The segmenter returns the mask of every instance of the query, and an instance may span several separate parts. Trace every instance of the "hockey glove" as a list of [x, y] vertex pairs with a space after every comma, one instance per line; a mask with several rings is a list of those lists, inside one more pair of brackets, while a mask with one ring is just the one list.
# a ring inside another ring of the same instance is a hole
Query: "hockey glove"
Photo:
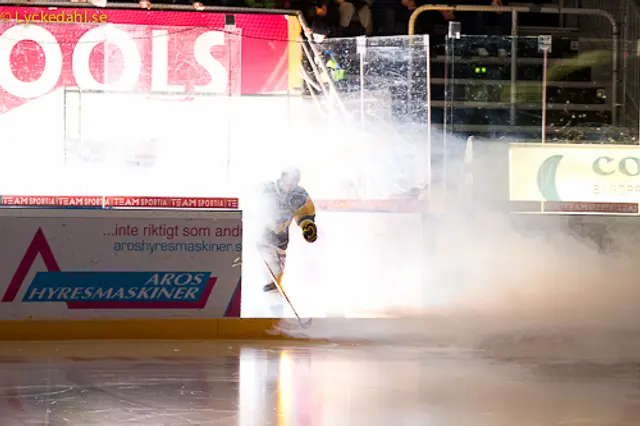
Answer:
[[315, 223], [310, 220], [304, 220], [300, 225], [302, 230], [304, 239], [311, 244], [317, 240], [317, 228]]

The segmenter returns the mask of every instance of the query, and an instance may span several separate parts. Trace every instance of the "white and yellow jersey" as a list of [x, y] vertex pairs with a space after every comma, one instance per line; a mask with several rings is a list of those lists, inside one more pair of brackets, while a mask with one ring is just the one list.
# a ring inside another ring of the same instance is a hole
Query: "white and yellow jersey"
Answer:
[[285, 250], [287, 248], [289, 239], [289, 227], [294, 219], [298, 225], [305, 220], [315, 221], [315, 208], [314, 204], [306, 190], [298, 186], [288, 193], [281, 190], [276, 182], [270, 182], [264, 186], [262, 195], [263, 197], [262, 207], [264, 216], [266, 232], [265, 238], [270, 239], [269, 243], [277, 245], [281, 249]]

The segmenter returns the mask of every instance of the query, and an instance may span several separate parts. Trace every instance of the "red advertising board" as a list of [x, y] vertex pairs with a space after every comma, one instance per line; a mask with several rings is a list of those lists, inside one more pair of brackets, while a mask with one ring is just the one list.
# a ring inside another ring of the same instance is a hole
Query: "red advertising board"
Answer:
[[288, 86], [288, 20], [284, 15], [235, 14], [235, 30], [225, 30], [225, 14], [199, 11], [178, 11], [131, 9], [65, 8], [0, 6], [0, 114], [8, 111], [62, 87], [77, 87], [88, 90], [117, 90], [143, 92], [212, 93], [255, 94], [286, 91]]
[[147, 208], [192, 209], [237, 209], [239, 205], [237, 198], [211, 197], [168, 197], [138, 196], [76, 196], [72, 195], [56, 196], [12, 195], [0, 195], [0, 206], [41, 207], [59, 207], [128, 208]]

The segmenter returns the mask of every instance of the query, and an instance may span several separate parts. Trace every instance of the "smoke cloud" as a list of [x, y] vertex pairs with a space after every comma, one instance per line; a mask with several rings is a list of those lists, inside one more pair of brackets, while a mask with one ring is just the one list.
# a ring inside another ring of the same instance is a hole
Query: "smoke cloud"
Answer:
[[[640, 239], [633, 218], [596, 216], [578, 217], [543, 215], [513, 215], [504, 207], [508, 198], [508, 176], [499, 172], [494, 178], [502, 182], [466, 182], [463, 159], [465, 141], [449, 139], [447, 148], [449, 152], [449, 175], [459, 174], [446, 195], [438, 192], [444, 173], [434, 161], [432, 199], [447, 197], [443, 214], [379, 213], [320, 213], [318, 219], [323, 240], [315, 247], [293, 244], [289, 275], [290, 291], [300, 310], [310, 316], [319, 312], [330, 316], [383, 317], [387, 320], [335, 319], [316, 321], [311, 328], [302, 331], [294, 321], [284, 321], [279, 330], [290, 336], [352, 341], [434, 342], [460, 345], [492, 351], [499, 347], [503, 354], [553, 351], [581, 356], [614, 357], [640, 355], [640, 284]], [[416, 163], [408, 170], [398, 161], [375, 169], [376, 181], [386, 181], [386, 197], [400, 199], [389, 188], [423, 188], [421, 197], [425, 198], [424, 178], [415, 169], [424, 166]], [[378, 131], [375, 138], [380, 154], [386, 150], [384, 157], [399, 159], [418, 154], [427, 156], [426, 148], [404, 138], [404, 144], [381, 143], [385, 131]], [[475, 169], [480, 165], [485, 170], [507, 170], [506, 142], [486, 142], [503, 150], [503, 155], [486, 155], [474, 159]], [[311, 275], [293, 264], [302, 265], [306, 257], [321, 270]], [[433, 146], [443, 146], [444, 135], [434, 133]]]

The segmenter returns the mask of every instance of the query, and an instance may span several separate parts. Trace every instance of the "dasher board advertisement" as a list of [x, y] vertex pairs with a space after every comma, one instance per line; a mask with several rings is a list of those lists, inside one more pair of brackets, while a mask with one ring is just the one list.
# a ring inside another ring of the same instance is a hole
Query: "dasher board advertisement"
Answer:
[[512, 144], [510, 148], [509, 171], [510, 200], [521, 206], [532, 202], [544, 211], [599, 213], [637, 214], [640, 201], [640, 146], [614, 145], [523, 144]]
[[241, 212], [147, 211], [53, 210], [41, 208], [20, 210], [20, 216], [10, 210], [0, 210], [0, 257], [0, 320], [49, 319], [172, 318], [201, 318], [240, 317], [241, 273], [239, 263], [242, 247], [242, 231]]

